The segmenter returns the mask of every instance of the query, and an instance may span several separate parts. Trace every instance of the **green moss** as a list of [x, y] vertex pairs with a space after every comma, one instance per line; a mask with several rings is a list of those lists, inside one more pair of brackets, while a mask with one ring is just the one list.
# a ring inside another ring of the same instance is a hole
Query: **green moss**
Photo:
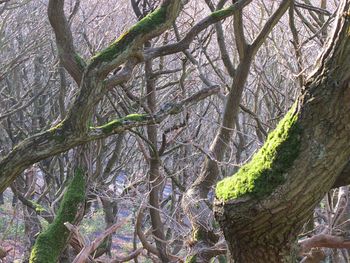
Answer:
[[197, 261], [197, 257], [198, 256], [195, 255], [187, 257], [185, 263], [196, 263]]
[[210, 14], [210, 16], [216, 19], [222, 19], [227, 17], [228, 16], [232, 15], [233, 11], [237, 8], [233, 5], [232, 5], [228, 7], [214, 12]]
[[144, 114], [130, 114], [122, 118], [115, 120], [112, 121], [104, 125], [96, 127], [92, 127], [92, 128], [101, 129], [105, 133], [110, 133], [115, 129], [125, 124], [127, 124], [131, 122], [140, 122], [146, 120], [148, 117], [148, 115]]
[[216, 197], [220, 200], [225, 201], [249, 195], [257, 198], [265, 196], [270, 194], [274, 191], [276, 187], [285, 182], [285, 171], [292, 166], [293, 162], [299, 154], [300, 144], [300, 137], [301, 129], [297, 122], [297, 115], [293, 114], [294, 110], [294, 106], [280, 122], [276, 128], [268, 137], [263, 147], [255, 154], [250, 162], [242, 167], [237, 173], [230, 177], [226, 178], [218, 183], [216, 187]]
[[85, 61], [79, 54], [75, 53], [74, 58], [75, 60], [78, 64], [81, 69], [84, 70], [86, 66], [87, 65]]
[[227, 263], [228, 262], [226, 256], [225, 255], [221, 255], [217, 257], [219, 263]]
[[145, 120], [145, 118], [148, 116], [144, 114], [130, 114], [122, 118], [123, 121], [132, 121], [137, 122]]
[[64, 225], [65, 221], [73, 224], [80, 207], [85, 202], [85, 179], [82, 170], [78, 169], [77, 170], [74, 177], [70, 183], [64, 196], [59, 209], [53, 223], [48, 226], [48, 228], [39, 235], [32, 249], [30, 259], [30, 263], [56, 263], [62, 251], [66, 247], [69, 234], [69, 230]]
[[63, 127], [63, 122], [58, 123], [56, 126], [50, 128], [49, 131], [53, 132], [54, 131]]
[[36, 212], [40, 214], [41, 213], [46, 211], [46, 209], [41, 205], [36, 202], [32, 201], [29, 200], [29, 201], [33, 206]]
[[103, 129], [101, 130], [105, 133], [110, 133], [116, 128], [121, 126], [122, 124], [122, 122], [118, 119], [119, 120], [114, 120], [104, 125], [96, 127], [98, 129]]
[[146, 34], [151, 32], [161, 25], [167, 21], [167, 6], [162, 6], [151, 13], [145, 17], [133, 26], [126, 32], [123, 34], [114, 42], [108, 47], [92, 57], [90, 65], [94, 66], [99, 63], [111, 61], [120, 55], [129, 46], [130, 46], [133, 41], [139, 36], [143, 36]]
[[200, 228], [196, 229], [195, 229], [192, 234], [193, 236], [193, 241], [199, 241], [205, 239], [205, 235], [206, 236]]

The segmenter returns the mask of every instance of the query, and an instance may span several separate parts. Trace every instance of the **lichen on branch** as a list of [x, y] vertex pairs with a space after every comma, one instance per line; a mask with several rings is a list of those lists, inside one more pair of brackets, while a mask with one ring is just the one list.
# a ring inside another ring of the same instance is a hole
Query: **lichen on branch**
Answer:
[[299, 153], [300, 145], [300, 139], [301, 129], [298, 123], [298, 116], [295, 112], [294, 106], [280, 122], [274, 131], [270, 133], [264, 145], [253, 157], [251, 161], [242, 167], [237, 173], [230, 177], [224, 179], [217, 184], [216, 189], [216, 197], [221, 201], [226, 201], [246, 196], [256, 197], [258, 198], [266, 196], [270, 194], [280, 185], [285, 182], [286, 178], [285, 174], [288, 168], [292, 166]]

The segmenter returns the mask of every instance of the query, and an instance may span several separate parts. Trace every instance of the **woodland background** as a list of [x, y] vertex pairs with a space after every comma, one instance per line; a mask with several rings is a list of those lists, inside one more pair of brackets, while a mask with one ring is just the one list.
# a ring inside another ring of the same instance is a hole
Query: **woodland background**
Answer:
[[[189, 102], [175, 115], [168, 114], [160, 123], [134, 127], [109, 137], [92, 141], [45, 159], [28, 167], [0, 196], [0, 245], [4, 253], [3, 262], [29, 262], [29, 255], [38, 233], [47, 227], [56, 214], [69, 180], [73, 176], [78, 154], [87, 167], [88, 183], [84, 214], [77, 231], [84, 237], [92, 241], [108, 227], [117, 225], [116, 232], [108, 236], [89, 258], [107, 262], [164, 262], [163, 254], [172, 254], [180, 262], [188, 256], [196, 240], [190, 218], [182, 205], [184, 195], [201, 172], [206, 157], [218, 163], [219, 173], [218, 180], [233, 174], [261, 148], [267, 137], [293, 104], [317, 62], [318, 55], [326, 45], [326, 40], [331, 34], [339, 1], [313, 0], [300, 0], [293, 3], [267, 36], [253, 58], [239, 103], [239, 111], [225, 152], [220, 160], [216, 159], [210, 148], [223, 119], [224, 106], [234, 78], [232, 68], [241, 62], [237, 29], [231, 16], [214, 25], [210, 25], [196, 35], [187, 48], [173, 54], [158, 57], [135, 66], [129, 79], [109, 88], [93, 111], [90, 126], [98, 127], [109, 121], [131, 114], [152, 113], [167, 109], [177, 103], [190, 98]], [[79, 86], [65, 69], [58, 54], [56, 39], [47, 15], [48, 1], [20, 0], [0, 0], [0, 160], [24, 139], [53, 127], [65, 118], [79, 90]], [[65, 13], [79, 56], [86, 60], [107, 46], [160, 4], [158, 0], [103, 0], [95, 1], [65, 0]], [[302, 240], [323, 233], [337, 233], [349, 229], [348, 186], [329, 191], [314, 211], [298, 238]], [[162, 34], [145, 43], [145, 48], [161, 46], [179, 41], [202, 19], [206, 17], [220, 4], [224, 6], [226, 1], [198, 0], [187, 3], [173, 25]], [[243, 9], [243, 26], [247, 42], [251, 42], [280, 5], [282, 1], [253, 1]], [[349, 262], [349, 246], [343, 243], [339, 247], [319, 249], [316, 253], [324, 260], [311, 262]], [[225, 240], [216, 222], [213, 230], [219, 238], [210, 262], [225, 262]], [[64, 252], [60, 262], [71, 262], [77, 253], [70, 246]], [[214, 185], [209, 185], [208, 202], [212, 204], [214, 197]], [[203, 210], [203, 216], [211, 219], [211, 204], [208, 210]], [[307, 260], [307, 254], [300, 254], [298, 260]], [[80, 249], [84, 246], [81, 240], [76, 241]], [[108, 75], [118, 74], [119, 67]]]

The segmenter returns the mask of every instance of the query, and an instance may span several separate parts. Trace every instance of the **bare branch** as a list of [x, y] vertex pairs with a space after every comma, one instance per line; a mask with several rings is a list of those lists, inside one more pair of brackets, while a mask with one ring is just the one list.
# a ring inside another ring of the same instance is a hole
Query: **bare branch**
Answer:
[[[114, 224], [103, 232], [93, 241], [89, 244], [86, 244], [82, 250], [80, 252], [75, 258], [73, 262], [74, 263], [84, 263], [89, 258], [90, 254], [94, 252], [99, 246], [107, 236], [113, 233], [124, 224], [130, 218], [126, 218], [128, 219], [125, 219], [121, 222]], [[72, 229], [71, 224], [67, 223], [65, 223], [65, 225], [68, 229], [72, 231]]]
[[180, 52], [186, 50], [195, 37], [202, 31], [211, 25], [212, 25], [233, 15], [236, 10], [240, 10], [250, 3], [252, 0], [241, 0], [236, 2], [227, 8], [216, 11], [211, 14], [197, 23], [197, 24], [193, 26], [183, 39], [176, 43], [167, 45], [161, 47], [150, 49], [145, 52], [144, 57], [146, 60], [148, 59]]
[[245, 38], [243, 24], [243, 17], [242, 10], [237, 10], [234, 14], [234, 24], [235, 40], [240, 60], [243, 60], [248, 46]]
[[63, 65], [68, 72], [78, 84], [80, 84], [85, 65], [85, 63], [81, 57], [76, 53], [73, 43], [73, 39], [69, 24], [64, 14], [64, 0], [50, 0], [48, 7], [48, 14], [49, 20], [53, 29], [55, 33], [57, 46], [58, 48], [58, 53]]
[[283, 0], [278, 8], [265, 24], [251, 45], [251, 51], [254, 55], [257, 52], [260, 47], [264, 42], [269, 34], [277, 23], [287, 10], [290, 5], [292, 1], [290, 0]]
[[349, 249], [350, 247], [350, 241], [348, 237], [336, 236], [325, 234], [320, 234], [313, 236], [310, 238], [300, 241], [299, 244], [304, 252], [312, 248], [317, 247], [338, 248], [345, 248]]

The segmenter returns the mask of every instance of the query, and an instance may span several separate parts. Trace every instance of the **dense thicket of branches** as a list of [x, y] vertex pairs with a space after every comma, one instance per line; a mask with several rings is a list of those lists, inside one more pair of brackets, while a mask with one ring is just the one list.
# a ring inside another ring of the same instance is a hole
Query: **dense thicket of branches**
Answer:
[[[334, 262], [349, 261], [348, 193], [349, 151], [348, 147], [349, 75], [350, 48], [349, 37], [350, 1], [304, 0], [300, 1], [204, 0], [197, 1], [163, 0], [98, 1], [52, 0], [42, 2], [27, 0], [0, 0], [0, 182], [1, 200], [4, 207], [11, 201], [24, 227], [23, 253], [18, 256], [25, 262], [173, 262], [225, 262], [233, 258], [238, 262], [320, 262], [324, 259]], [[78, 226], [92, 225], [98, 213], [103, 215], [102, 229], [90, 241]], [[0, 224], [0, 257], [13, 261], [13, 255], [6, 251], [10, 245], [6, 227]], [[122, 245], [126, 253], [114, 246], [120, 234], [131, 238]], [[219, 183], [215, 202], [215, 187], [218, 181], [234, 174], [237, 178]], [[236, 173], [265, 144], [263, 150], [243, 169]], [[268, 137], [282, 119], [277, 131]], [[323, 57], [316, 59], [323, 50]]]

